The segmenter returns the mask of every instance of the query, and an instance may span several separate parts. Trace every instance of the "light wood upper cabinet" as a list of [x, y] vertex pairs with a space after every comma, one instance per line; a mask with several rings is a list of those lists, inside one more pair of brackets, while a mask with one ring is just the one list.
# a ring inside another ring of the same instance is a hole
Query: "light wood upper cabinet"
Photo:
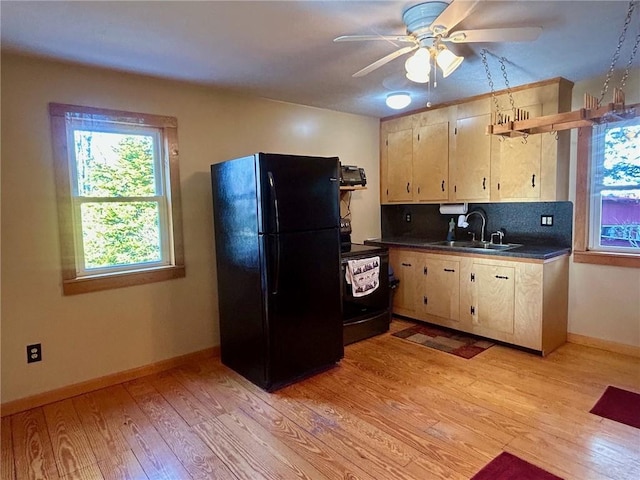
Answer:
[[[492, 200], [515, 201], [540, 201], [541, 191], [542, 135], [530, 135], [525, 137], [501, 138], [494, 145], [495, 156], [493, 156], [491, 173], [492, 181], [492, 187], [491, 196]], [[523, 108], [528, 111], [532, 117], [541, 115], [542, 105], [529, 105]]]
[[[568, 200], [570, 130], [555, 132], [503, 139], [496, 137], [492, 145], [491, 200], [508, 202], [521, 201], [555, 201]], [[517, 90], [512, 95], [516, 107], [528, 111], [530, 118], [560, 113], [571, 109], [571, 98], [572, 84], [564, 79], [533, 88]], [[511, 113], [510, 99], [506, 93], [495, 97], [502, 112]]]
[[486, 134], [486, 127], [491, 123], [491, 114], [486, 114], [463, 118], [459, 118], [456, 123], [455, 138], [455, 147], [454, 174], [452, 180], [454, 191], [452, 200], [459, 201], [486, 201], [490, 200], [491, 148], [492, 137]]
[[[484, 96], [474, 99], [462, 100], [456, 104], [381, 121], [381, 203], [419, 203], [513, 201], [559, 201], [568, 199], [570, 131], [531, 135], [526, 138], [500, 138], [486, 133], [487, 126], [491, 124], [496, 109], [493, 97]], [[512, 94], [515, 107], [529, 111], [532, 118], [571, 110], [572, 83], [563, 79], [554, 79], [527, 86], [514, 88]], [[496, 99], [501, 113], [510, 114], [511, 104], [508, 94], [497, 92]]]
[[417, 127], [414, 133], [413, 144], [413, 167], [414, 189], [414, 200], [419, 202], [438, 201], [447, 201], [449, 196], [449, 187], [448, 183], [449, 173], [449, 122], [443, 122], [434, 124]]
[[386, 146], [387, 168], [386, 177], [387, 181], [386, 190], [386, 197], [389, 202], [410, 202], [413, 198], [412, 188], [413, 170], [413, 133], [412, 129], [407, 129], [388, 133], [386, 140]]

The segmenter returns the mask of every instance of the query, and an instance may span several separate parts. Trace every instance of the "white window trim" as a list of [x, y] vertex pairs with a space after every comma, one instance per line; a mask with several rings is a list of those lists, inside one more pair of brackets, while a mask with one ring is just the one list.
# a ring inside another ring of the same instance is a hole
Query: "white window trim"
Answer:
[[[182, 230], [180, 184], [178, 164], [177, 119], [169, 117], [79, 106], [51, 103], [49, 107], [53, 142], [54, 168], [56, 181], [62, 272], [62, 286], [64, 295], [81, 293], [161, 281], [185, 276]], [[74, 176], [71, 170], [69, 153], [74, 143], [70, 139], [67, 124], [76, 120], [127, 126], [132, 126], [158, 130], [162, 142], [159, 160], [163, 164], [160, 169], [170, 180], [163, 179], [163, 184], [170, 186], [163, 198], [165, 202], [164, 213], [171, 230], [163, 242], [167, 249], [163, 263], [130, 265], [126, 269], [114, 268], [87, 271], [81, 263], [81, 247], [77, 236], [82, 228], [74, 226], [77, 218], [73, 210], [89, 197], [80, 200], [71, 189], [77, 188], [72, 180]]]

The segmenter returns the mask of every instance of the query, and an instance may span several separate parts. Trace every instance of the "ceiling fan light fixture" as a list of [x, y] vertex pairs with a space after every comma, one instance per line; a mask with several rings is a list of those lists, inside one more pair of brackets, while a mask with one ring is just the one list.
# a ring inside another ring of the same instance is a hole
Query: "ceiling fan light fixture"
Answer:
[[429, 72], [428, 71], [416, 72], [418, 73], [408, 71], [406, 74], [406, 78], [413, 82], [418, 83], [428, 83], [430, 80]]
[[457, 69], [464, 59], [463, 57], [457, 56], [449, 50], [443, 47], [438, 53], [436, 57], [436, 62], [441, 69], [443, 73], [443, 78], [447, 77]]
[[430, 51], [427, 48], [423, 47], [415, 51], [417, 52], [405, 61], [406, 76], [410, 80], [417, 83], [427, 83], [429, 80], [429, 75], [431, 67], [430, 63], [431, 55]]
[[399, 110], [404, 108], [408, 106], [411, 102], [411, 97], [408, 93], [404, 92], [398, 92], [392, 93], [387, 95], [386, 102], [387, 106], [393, 109]]

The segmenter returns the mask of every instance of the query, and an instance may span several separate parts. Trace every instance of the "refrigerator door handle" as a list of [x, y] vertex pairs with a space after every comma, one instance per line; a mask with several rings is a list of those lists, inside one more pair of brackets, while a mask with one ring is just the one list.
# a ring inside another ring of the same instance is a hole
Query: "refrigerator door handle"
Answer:
[[273, 202], [275, 222], [275, 232], [277, 235], [280, 231], [279, 213], [275, 182], [274, 180], [273, 173], [269, 171], [267, 173], [270, 189], [272, 202]]
[[275, 268], [275, 272], [273, 285], [274, 287], [272, 293], [273, 295], [277, 295], [279, 290], [280, 266], [281, 249], [280, 246], [280, 239], [279, 235], [275, 237], [276, 243], [276, 251]]

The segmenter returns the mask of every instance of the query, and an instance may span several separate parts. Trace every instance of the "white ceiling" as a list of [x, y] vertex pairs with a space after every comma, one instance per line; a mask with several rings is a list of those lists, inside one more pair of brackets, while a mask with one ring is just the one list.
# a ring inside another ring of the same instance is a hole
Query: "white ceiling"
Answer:
[[[436, 104], [491, 91], [479, 53], [484, 48], [488, 49], [489, 66], [496, 90], [506, 88], [497, 58], [505, 57], [509, 83], [514, 86], [560, 76], [575, 81], [607, 74], [629, 6], [627, 0], [585, 1], [486, 0], [481, 2], [454, 30], [484, 28], [538, 26], [544, 29], [536, 42], [448, 44], [451, 50], [465, 58], [462, 66], [446, 79], [439, 78], [435, 88], [409, 82], [404, 76], [404, 55], [362, 78], [352, 78], [353, 73], [404, 45], [384, 41], [333, 43], [333, 37], [349, 34], [405, 34], [402, 11], [420, 1], [136, 1], [47, 1], [39, 2], [2, 0], [0, 4], [1, 26], [1, 45], [3, 50], [230, 89], [273, 99], [358, 114], [383, 117], [397, 113], [383, 103], [388, 92], [401, 90], [410, 92], [415, 100], [407, 110], [423, 108], [427, 101]], [[617, 67], [621, 70], [611, 80], [616, 85], [628, 61], [636, 36], [640, 30], [640, 5], [636, 7]], [[632, 65], [638, 67], [639, 54]]]

